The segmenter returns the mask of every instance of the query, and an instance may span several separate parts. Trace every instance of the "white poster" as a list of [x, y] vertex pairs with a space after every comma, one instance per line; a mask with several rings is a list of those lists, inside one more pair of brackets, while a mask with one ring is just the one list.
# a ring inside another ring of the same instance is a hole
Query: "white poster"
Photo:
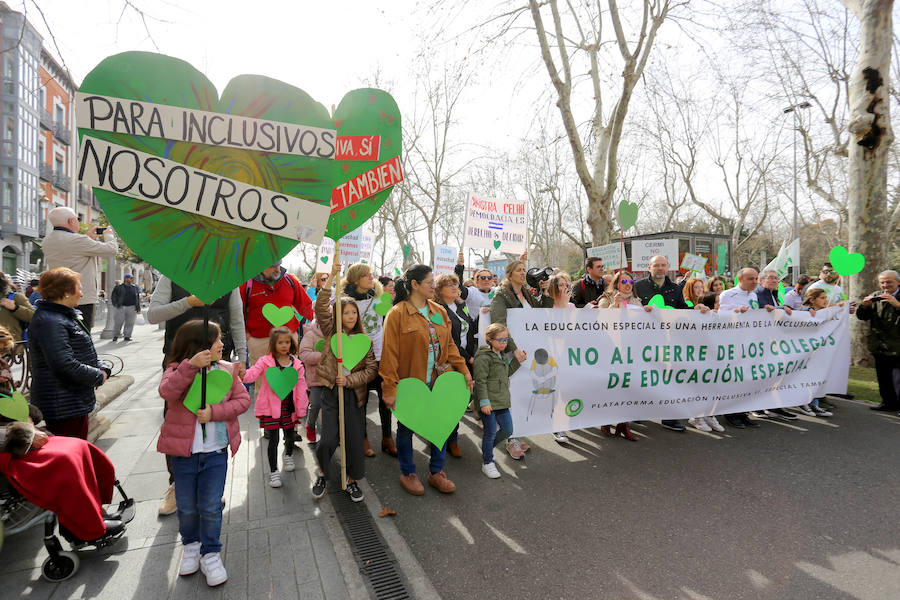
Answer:
[[463, 246], [471, 248], [486, 248], [514, 254], [523, 254], [526, 249], [527, 214], [525, 201], [485, 198], [470, 193], [467, 201], [465, 231]]
[[458, 247], [446, 245], [435, 245], [434, 272], [435, 276], [444, 273], [453, 273], [457, 263], [459, 250]]
[[794, 311], [790, 317], [781, 311], [752, 310], [745, 313], [705, 314], [691, 310], [630, 311], [622, 309], [509, 309], [508, 328], [518, 347], [526, 351], [528, 358], [510, 380], [515, 435], [522, 436], [598, 426], [634, 420], [678, 419], [807, 404], [813, 398], [847, 390], [848, 362], [845, 351], [849, 340], [848, 307], [834, 307], [817, 312], [815, 318], [803, 311]]
[[590, 248], [587, 251], [587, 257], [598, 257], [602, 259], [604, 267], [608, 270], [627, 269], [627, 258], [623, 243], [619, 242], [609, 244]]
[[674, 239], [657, 239], [653, 240], [633, 240], [631, 243], [632, 257], [632, 269], [635, 271], [649, 271], [650, 260], [657, 255], [662, 255], [667, 258], [670, 270], [677, 270], [678, 260], [678, 240]]
[[369, 264], [371, 263], [374, 247], [374, 239], [375, 237], [373, 233], [363, 228], [361, 237], [359, 262], [365, 264]]
[[[361, 262], [361, 249], [363, 233], [361, 229], [357, 229], [340, 239], [340, 260], [343, 272], [352, 264], [357, 262]], [[325, 237], [319, 247], [317, 261], [317, 272], [324, 273], [330, 273], [331, 271], [335, 248], [334, 241], [329, 238]]]

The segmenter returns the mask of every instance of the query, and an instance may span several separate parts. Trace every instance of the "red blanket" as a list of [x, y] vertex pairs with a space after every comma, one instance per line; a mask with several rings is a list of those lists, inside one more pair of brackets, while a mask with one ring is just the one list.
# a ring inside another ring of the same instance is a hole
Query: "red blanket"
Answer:
[[79, 438], [55, 436], [49, 438], [47, 444], [39, 450], [32, 450], [23, 456], [15, 457], [8, 453], [0, 452], [0, 471], [27, 500], [42, 508], [56, 513], [60, 524], [82, 540], [94, 540], [105, 533], [102, 510], [102, 505], [111, 503], [115, 478], [114, 467], [104, 453], [94, 445]]

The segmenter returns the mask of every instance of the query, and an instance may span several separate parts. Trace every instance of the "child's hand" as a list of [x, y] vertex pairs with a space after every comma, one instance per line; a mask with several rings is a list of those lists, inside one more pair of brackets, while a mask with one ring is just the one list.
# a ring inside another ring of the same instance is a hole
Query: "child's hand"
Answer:
[[335, 384], [341, 387], [346, 387], [346, 377], [341, 373], [340, 373], [336, 375]]
[[198, 368], [203, 368], [209, 366], [211, 362], [211, 350], [203, 350], [194, 355], [190, 360], [190, 364]]
[[206, 408], [198, 409], [196, 413], [200, 424], [204, 424], [210, 422], [212, 414], [211, 407], [207, 406]]
[[468, 372], [464, 374], [465, 376], [466, 383], [471, 394], [472, 391], [473, 393], [474, 387], [474, 382], [470, 374]]
[[492, 409], [490, 405], [486, 405], [486, 406], [481, 407], [481, 412], [486, 415], [487, 415], [491, 414], [492, 410]]
[[519, 363], [523, 363], [527, 359], [527, 355], [524, 351], [520, 349], [516, 349], [514, 352], [514, 356]]

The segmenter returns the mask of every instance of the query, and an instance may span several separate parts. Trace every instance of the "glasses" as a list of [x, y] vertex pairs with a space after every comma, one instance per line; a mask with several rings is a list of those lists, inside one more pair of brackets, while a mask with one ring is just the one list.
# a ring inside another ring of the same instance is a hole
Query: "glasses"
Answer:
[[828, 274], [834, 273], [834, 270], [830, 269], [822, 269], [821, 273]]
[[501, 338], [493, 338], [493, 341], [500, 343], [506, 343], [511, 339], [508, 337], [503, 337]]
[[624, 279], [620, 279], [620, 283], [623, 284], [634, 284], [636, 280], [632, 279], [628, 279], [622, 278]]
[[492, 280], [493, 278], [493, 276], [487, 276], [479, 275], [478, 278], [480, 280]]

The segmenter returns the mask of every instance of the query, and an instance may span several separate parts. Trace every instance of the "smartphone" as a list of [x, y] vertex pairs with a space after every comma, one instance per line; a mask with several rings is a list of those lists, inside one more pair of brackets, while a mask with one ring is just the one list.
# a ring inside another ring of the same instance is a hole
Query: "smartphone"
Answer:
[[95, 230], [98, 235], [102, 235], [105, 231], [108, 228], [104, 227], [96, 227]]

